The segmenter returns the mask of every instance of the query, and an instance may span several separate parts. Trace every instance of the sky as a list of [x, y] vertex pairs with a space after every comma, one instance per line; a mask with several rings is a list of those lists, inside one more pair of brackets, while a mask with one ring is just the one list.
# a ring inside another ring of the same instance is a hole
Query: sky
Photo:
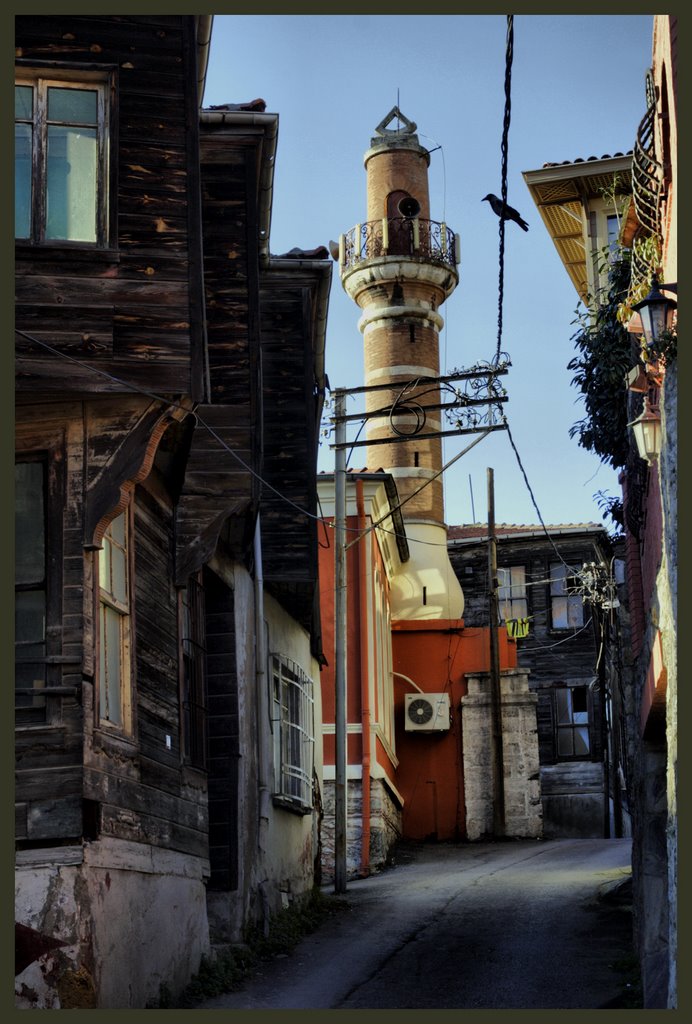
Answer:
[[[420, 142], [432, 151], [429, 173], [431, 218], [448, 224], [461, 238], [460, 284], [440, 310], [445, 322], [440, 335], [441, 372], [448, 373], [494, 357], [497, 340], [499, 245], [498, 220], [482, 198], [489, 192], [500, 194], [507, 22], [505, 15], [258, 15], [215, 15], [203, 106], [265, 99], [267, 111], [280, 114], [269, 246], [273, 254], [325, 246], [366, 218], [366, 178], [362, 159], [378, 124], [395, 105], [416, 125]], [[510, 396], [504, 410], [533, 495], [544, 523], [603, 522], [595, 494], [619, 495], [617, 473], [569, 437], [569, 429], [584, 413], [567, 364], [574, 354], [575, 317], [580, 302], [527, 190], [521, 173], [551, 163], [631, 151], [645, 107], [645, 73], [651, 62], [653, 15], [515, 15], [508, 148], [508, 200], [531, 225], [527, 234], [511, 223], [506, 224], [502, 347], [513, 363], [504, 382]], [[486, 437], [445, 472], [445, 517], [450, 525], [487, 520], [487, 468], [493, 468], [496, 522], [535, 524], [540, 519], [505, 430]], [[343, 289], [334, 263], [326, 339], [326, 369], [332, 389], [363, 386], [363, 339], [358, 329], [359, 310]], [[444, 439], [443, 462], [449, 461], [470, 443], [469, 435]], [[320, 447], [319, 470], [333, 471], [334, 454], [326, 437]], [[350, 466], [365, 466], [364, 448], [354, 450]], [[353, 397], [348, 412], [362, 410]]]

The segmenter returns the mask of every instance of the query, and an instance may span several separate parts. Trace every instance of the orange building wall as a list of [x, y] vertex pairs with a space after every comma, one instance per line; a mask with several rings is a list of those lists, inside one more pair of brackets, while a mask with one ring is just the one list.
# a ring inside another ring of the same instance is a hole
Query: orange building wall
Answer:
[[[409, 676], [425, 693], [449, 692], [453, 723], [449, 731], [437, 733], [409, 732], [405, 730], [405, 694], [414, 692], [410, 684], [395, 675], [396, 752], [399, 762], [395, 783], [404, 800], [403, 819], [404, 837], [415, 839], [459, 840], [465, 838], [465, 817], [460, 699], [467, 691], [464, 674], [489, 670], [490, 654], [489, 630], [476, 627], [464, 629], [463, 622], [398, 622], [393, 626], [394, 670]], [[517, 667], [516, 644], [507, 638], [504, 630], [499, 635], [500, 669]]]

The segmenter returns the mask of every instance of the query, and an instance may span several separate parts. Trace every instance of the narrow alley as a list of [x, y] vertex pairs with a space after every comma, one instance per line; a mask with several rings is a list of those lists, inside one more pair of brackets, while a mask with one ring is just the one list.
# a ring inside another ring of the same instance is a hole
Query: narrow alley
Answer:
[[199, 1009], [354, 1009], [617, 1008], [626, 981], [621, 968], [632, 955], [630, 914], [618, 899], [608, 898], [629, 875], [630, 840], [566, 839], [471, 845], [408, 845], [401, 850], [393, 868], [370, 878], [350, 882], [340, 910], [291, 954], [264, 964], [241, 990], [199, 1003]]

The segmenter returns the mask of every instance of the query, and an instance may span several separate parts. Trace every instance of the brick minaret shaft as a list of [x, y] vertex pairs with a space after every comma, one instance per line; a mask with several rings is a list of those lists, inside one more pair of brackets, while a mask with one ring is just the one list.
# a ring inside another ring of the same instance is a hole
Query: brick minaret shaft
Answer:
[[[341, 274], [344, 287], [363, 312], [359, 324], [364, 338], [366, 386], [391, 384], [391, 388], [366, 394], [366, 408], [369, 412], [390, 406], [406, 387], [398, 412], [367, 420], [367, 441], [392, 436], [392, 424], [402, 433], [412, 434], [421, 422], [421, 407], [440, 404], [439, 387], [425, 381], [439, 377], [439, 333], [444, 321], [437, 310], [458, 284], [454, 234], [443, 224], [431, 220], [428, 181], [429, 153], [419, 142], [414, 125], [395, 107], [379, 125], [364, 158], [367, 180], [367, 223], [358, 226], [342, 242]], [[395, 478], [402, 502], [442, 468], [441, 439], [433, 438], [367, 445], [368, 469], [385, 469]], [[434, 542], [444, 547], [445, 538], [442, 476], [437, 478], [402, 506], [409, 536], [434, 526], [443, 531]], [[443, 429], [440, 411], [427, 412], [420, 433], [431, 433]], [[458, 602], [442, 599], [442, 618], [453, 617]], [[419, 589], [426, 604], [432, 590], [421, 579]], [[441, 575], [448, 576], [446, 549]], [[397, 129], [386, 127], [396, 118]], [[456, 579], [448, 587], [456, 592]], [[410, 617], [427, 617], [425, 612]]]

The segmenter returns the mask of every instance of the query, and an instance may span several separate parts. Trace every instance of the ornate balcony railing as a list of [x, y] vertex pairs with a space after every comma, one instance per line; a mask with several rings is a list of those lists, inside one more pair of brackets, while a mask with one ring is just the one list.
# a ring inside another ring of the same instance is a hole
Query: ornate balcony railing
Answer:
[[[660, 206], [663, 176], [663, 168], [656, 155], [655, 125], [656, 115], [656, 91], [651, 70], [646, 75], [646, 94], [647, 108], [646, 113], [639, 126], [633, 152], [633, 198], [637, 217], [645, 232], [645, 236], [660, 240]], [[651, 269], [641, 258], [638, 247], [635, 245], [632, 256], [632, 288], [636, 287], [640, 282], [650, 285]]]
[[445, 223], [417, 218], [400, 217], [366, 222], [357, 225], [340, 238], [340, 265], [342, 270], [350, 269], [363, 262], [386, 256], [401, 256], [439, 265], [455, 267], [459, 262], [459, 247], [458, 236]]

